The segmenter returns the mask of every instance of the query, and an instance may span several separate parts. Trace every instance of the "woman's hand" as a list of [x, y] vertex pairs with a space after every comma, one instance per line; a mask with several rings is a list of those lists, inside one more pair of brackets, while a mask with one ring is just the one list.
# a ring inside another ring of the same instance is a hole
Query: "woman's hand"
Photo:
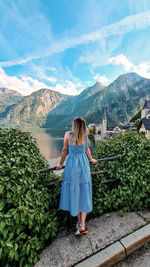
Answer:
[[93, 164], [97, 164], [99, 162], [95, 159], [93, 158], [89, 161], [92, 162]]
[[56, 170], [61, 170], [63, 165], [62, 164], [58, 164], [56, 167]]

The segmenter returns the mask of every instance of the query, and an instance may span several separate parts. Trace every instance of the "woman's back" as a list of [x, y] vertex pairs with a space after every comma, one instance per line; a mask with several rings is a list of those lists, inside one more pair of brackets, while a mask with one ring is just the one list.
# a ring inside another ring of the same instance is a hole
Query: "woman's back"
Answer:
[[69, 150], [68, 157], [66, 163], [64, 177], [63, 182], [74, 184], [87, 183], [90, 181], [91, 183], [91, 177], [89, 164], [87, 156], [85, 151], [86, 145], [86, 138], [83, 145], [73, 145], [71, 134], [71, 130], [69, 133], [70, 142], [69, 146]]
[[81, 145], [77, 145], [73, 144], [72, 138], [73, 136], [72, 131], [69, 131], [69, 137], [70, 141], [69, 146], [69, 154], [78, 154], [85, 153], [85, 149], [87, 144], [87, 136], [85, 133], [85, 139], [83, 144]]

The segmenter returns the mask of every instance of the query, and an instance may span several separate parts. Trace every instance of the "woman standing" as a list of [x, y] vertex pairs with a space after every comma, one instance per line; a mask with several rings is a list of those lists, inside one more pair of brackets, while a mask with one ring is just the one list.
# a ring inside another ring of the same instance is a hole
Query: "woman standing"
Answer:
[[71, 216], [77, 216], [78, 220], [76, 228], [77, 228], [76, 235], [84, 234], [88, 232], [88, 228], [85, 227], [85, 222], [87, 213], [92, 211], [92, 183], [89, 163], [88, 158], [93, 164], [97, 164], [97, 160], [93, 159], [90, 150], [88, 146], [88, 139], [86, 129], [86, 124], [84, 118], [77, 117], [73, 120], [72, 127], [72, 131], [65, 133], [64, 141], [64, 145], [61, 156], [60, 164], [55, 167], [59, 171], [62, 167], [68, 153], [68, 157], [66, 163], [64, 172], [64, 176], [61, 189], [61, 193], [59, 207], [60, 209], [70, 211]]

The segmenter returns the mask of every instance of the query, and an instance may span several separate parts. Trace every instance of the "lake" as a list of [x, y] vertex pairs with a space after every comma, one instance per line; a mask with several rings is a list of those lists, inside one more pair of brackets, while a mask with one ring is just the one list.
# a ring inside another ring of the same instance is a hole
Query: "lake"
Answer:
[[[36, 137], [38, 147], [39, 147], [41, 153], [48, 161], [51, 159], [55, 158], [60, 157], [63, 146], [63, 135], [59, 137], [55, 137], [53, 134], [52, 136], [48, 128], [44, 129], [45, 128], [27, 128], [24, 130], [31, 132], [31, 134], [35, 139]], [[95, 142], [93, 139], [89, 139], [89, 146], [91, 150], [92, 153], [94, 149]]]

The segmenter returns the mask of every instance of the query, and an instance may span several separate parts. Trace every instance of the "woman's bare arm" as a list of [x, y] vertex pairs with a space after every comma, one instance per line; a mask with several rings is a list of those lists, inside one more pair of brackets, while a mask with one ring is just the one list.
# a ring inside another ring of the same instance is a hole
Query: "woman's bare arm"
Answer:
[[91, 162], [92, 158], [91, 152], [89, 148], [89, 146], [88, 148], [87, 146], [85, 150], [88, 157]]
[[89, 146], [88, 148], [87, 146], [85, 150], [88, 157], [90, 161], [94, 164], [98, 163], [97, 162], [97, 160], [92, 157], [91, 152]]
[[56, 167], [57, 170], [61, 169], [64, 162], [68, 153], [69, 138], [69, 134], [70, 133], [66, 132], [64, 138], [64, 145], [61, 153], [61, 157], [60, 162]]

